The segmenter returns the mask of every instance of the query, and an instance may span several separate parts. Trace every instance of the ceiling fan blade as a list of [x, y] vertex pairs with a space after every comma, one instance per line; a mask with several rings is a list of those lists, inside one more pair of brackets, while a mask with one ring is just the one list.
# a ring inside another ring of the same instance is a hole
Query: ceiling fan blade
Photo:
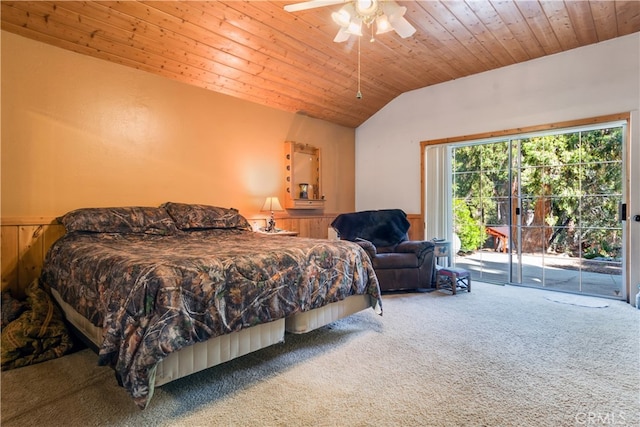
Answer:
[[399, 17], [391, 21], [391, 25], [394, 30], [403, 38], [408, 38], [416, 32], [416, 28], [412, 25], [403, 17]]
[[350, 35], [345, 29], [346, 28], [341, 27], [334, 39], [333, 41], [337, 43], [340, 43], [345, 41], [349, 39]]
[[310, 0], [304, 2], [287, 5], [284, 6], [284, 10], [288, 12], [294, 12], [333, 5], [338, 4], [345, 3], [349, 0]]

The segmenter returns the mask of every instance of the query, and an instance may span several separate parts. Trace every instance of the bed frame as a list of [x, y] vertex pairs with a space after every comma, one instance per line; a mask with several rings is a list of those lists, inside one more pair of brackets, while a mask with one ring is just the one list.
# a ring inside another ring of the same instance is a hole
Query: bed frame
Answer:
[[[157, 365], [155, 376], [155, 386], [161, 386], [170, 382], [261, 349], [284, 341], [285, 332], [300, 334], [309, 332], [345, 317], [368, 308], [375, 304], [368, 295], [352, 295], [343, 300], [319, 308], [267, 323], [254, 326], [189, 346], [169, 355]], [[99, 348], [102, 341], [102, 329], [92, 324], [61, 298], [60, 294], [52, 288], [52, 294], [65, 313], [66, 318], [78, 333], [87, 340], [89, 345], [95, 350]]]

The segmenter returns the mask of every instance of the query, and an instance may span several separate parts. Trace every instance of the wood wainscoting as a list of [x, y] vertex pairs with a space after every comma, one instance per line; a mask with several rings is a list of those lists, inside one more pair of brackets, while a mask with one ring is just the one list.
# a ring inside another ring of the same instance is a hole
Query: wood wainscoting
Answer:
[[39, 276], [45, 255], [49, 248], [65, 231], [63, 226], [55, 222], [55, 218], [3, 218], [0, 228], [1, 290], [10, 290], [13, 296], [17, 298], [24, 298], [24, 289]]
[[[299, 237], [305, 237], [327, 239], [329, 234], [330, 223], [335, 219], [338, 214], [333, 214], [325, 214], [314, 216], [288, 216], [276, 217], [276, 223], [278, 228], [290, 231], [297, 231]], [[424, 239], [424, 222], [419, 214], [406, 214], [410, 224], [410, 228], [408, 233], [411, 240], [420, 240]]]
[[[23, 298], [25, 289], [33, 280], [39, 276], [47, 251], [54, 242], [64, 234], [64, 227], [56, 222], [54, 218], [3, 218], [0, 227], [1, 290], [10, 290], [13, 296], [17, 298]], [[278, 228], [299, 232], [299, 237], [305, 237], [327, 239], [331, 222], [336, 218], [337, 214], [324, 214], [316, 216], [290, 217], [284, 217], [276, 218]], [[411, 225], [408, 236], [413, 240], [420, 240], [424, 238], [424, 224], [420, 215], [407, 215]]]

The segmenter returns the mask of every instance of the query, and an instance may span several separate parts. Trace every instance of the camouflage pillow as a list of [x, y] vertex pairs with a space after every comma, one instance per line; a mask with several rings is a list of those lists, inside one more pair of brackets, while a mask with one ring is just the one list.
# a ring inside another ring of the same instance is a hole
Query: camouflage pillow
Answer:
[[160, 206], [166, 209], [175, 222], [176, 226], [181, 230], [207, 229], [216, 228], [232, 228], [244, 230], [251, 230], [250, 223], [235, 209], [196, 204], [191, 204], [168, 202]]
[[110, 208], [84, 208], [71, 211], [57, 220], [64, 225], [67, 232], [79, 231], [101, 233], [138, 233], [167, 235], [177, 231], [174, 223], [165, 209], [153, 207], [114, 207]]

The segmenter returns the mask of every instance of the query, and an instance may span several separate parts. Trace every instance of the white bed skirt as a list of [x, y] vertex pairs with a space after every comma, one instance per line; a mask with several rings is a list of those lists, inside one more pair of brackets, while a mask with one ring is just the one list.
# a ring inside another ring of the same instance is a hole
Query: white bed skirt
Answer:
[[[353, 295], [342, 301], [337, 302], [306, 312], [296, 314], [286, 319], [280, 319], [267, 323], [258, 325], [189, 346], [169, 355], [157, 365], [155, 376], [155, 386], [160, 386], [164, 384], [280, 342], [284, 341], [285, 330], [292, 333], [306, 333], [367, 308], [372, 307], [371, 298], [367, 295]], [[99, 349], [102, 342], [102, 328], [95, 326], [77, 312], [74, 308], [64, 301], [55, 289], [51, 289], [52, 294], [64, 312], [67, 320], [82, 334]]]
[[[296, 314], [285, 319], [285, 328], [287, 332], [299, 334], [308, 332], [373, 306], [370, 295], [352, 295], [341, 301], [329, 304], [309, 311]], [[373, 304], [377, 303], [374, 300]]]

